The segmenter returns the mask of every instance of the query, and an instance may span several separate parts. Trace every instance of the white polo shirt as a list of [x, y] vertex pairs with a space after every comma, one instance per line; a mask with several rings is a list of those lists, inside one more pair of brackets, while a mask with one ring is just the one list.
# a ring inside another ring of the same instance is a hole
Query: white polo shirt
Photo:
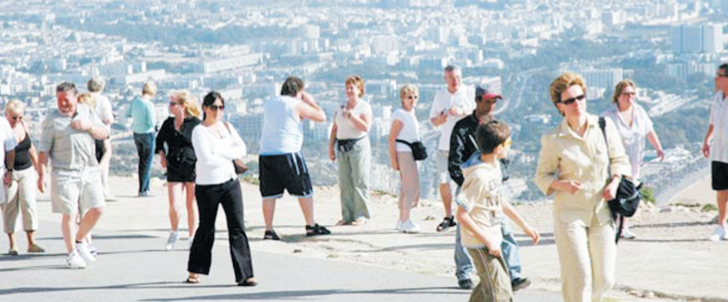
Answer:
[[472, 113], [476, 106], [475, 99], [475, 90], [473, 86], [463, 85], [456, 93], [450, 93], [446, 87], [441, 89], [436, 93], [430, 112], [430, 118], [436, 118], [444, 111], [456, 106], [462, 109], [464, 114], [463, 116], [456, 116], [448, 115], [445, 123], [439, 126], [441, 133], [440, 139], [438, 145], [438, 150], [448, 151], [450, 147], [450, 137], [455, 124], [461, 119]]
[[711, 106], [709, 124], [714, 126], [713, 138], [710, 150], [710, 160], [719, 162], [728, 163], [728, 101], [720, 89], [715, 95], [713, 102]]

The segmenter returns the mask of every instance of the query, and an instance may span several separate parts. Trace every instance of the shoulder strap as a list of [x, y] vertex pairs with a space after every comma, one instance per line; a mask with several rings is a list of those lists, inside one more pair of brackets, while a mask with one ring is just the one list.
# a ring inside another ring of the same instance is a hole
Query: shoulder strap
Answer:
[[412, 144], [411, 143], [404, 140], [398, 139], [396, 139], [396, 142], [402, 143], [407, 145], [411, 147]]

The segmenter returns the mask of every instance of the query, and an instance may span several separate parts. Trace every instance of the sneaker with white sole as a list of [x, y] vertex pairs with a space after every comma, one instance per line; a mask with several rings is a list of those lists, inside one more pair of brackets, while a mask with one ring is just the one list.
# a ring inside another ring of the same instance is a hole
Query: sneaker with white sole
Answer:
[[164, 249], [167, 251], [174, 249], [174, 247], [179, 237], [178, 232], [172, 231], [174, 232], [171, 232], [167, 242]]
[[82, 269], [86, 268], [86, 263], [80, 255], [75, 251], [74, 251], [68, 255], [67, 262], [69, 268], [74, 269]]
[[419, 233], [420, 231], [420, 227], [416, 224], [410, 220], [406, 220], [408, 221], [403, 222], [400, 227], [400, 231], [406, 233]]
[[402, 222], [398, 220], [396, 224], [395, 230], [397, 231], [401, 231], [401, 228]]
[[82, 243], [76, 243], [76, 249], [77, 253], [81, 256], [86, 263], [90, 263], [95, 262], [95, 258], [91, 253], [86, 243], [84, 242], [80, 242]]
[[92, 244], [88, 244], [87, 246], [90, 254], [94, 256], [94, 259], [98, 255], [96, 247]]
[[624, 227], [621, 234], [621, 238], [631, 240], [636, 238], [637, 237], [635, 233], [632, 232], [629, 228], [625, 227]]
[[717, 242], [721, 240], [728, 240], [727, 232], [725, 227], [719, 226], [715, 229], [714, 233], [709, 237], [709, 241]]

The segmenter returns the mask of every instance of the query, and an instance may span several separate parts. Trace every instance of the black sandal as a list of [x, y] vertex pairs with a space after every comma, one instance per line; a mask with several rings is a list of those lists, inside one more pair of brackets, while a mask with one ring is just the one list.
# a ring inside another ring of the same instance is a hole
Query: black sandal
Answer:
[[276, 241], [280, 240], [280, 237], [272, 230], [266, 230], [264, 235], [263, 240], [276, 240]]
[[242, 286], [249, 287], [255, 286], [258, 284], [257, 280], [254, 279], [256, 278], [251, 277], [246, 279], [245, 280], [238, 283], [238, 286]]
[[318, 225], [320, 224], [315, 224], [312, 226], [308, 226], [308, 225], [305, 227], [306, 231], [306, 236], [308, 237], [320, 235], [328, 235], [332, 233], [329, 230], [323, 226]]
[[447, 230], [448, 228], [456, 226], [457, 224], [455, 221], [454, 216], [449, 216], [451, 217], [445, 217], [442, 222], [438, 225], [436, 230], [437, 232], [441, 232]]

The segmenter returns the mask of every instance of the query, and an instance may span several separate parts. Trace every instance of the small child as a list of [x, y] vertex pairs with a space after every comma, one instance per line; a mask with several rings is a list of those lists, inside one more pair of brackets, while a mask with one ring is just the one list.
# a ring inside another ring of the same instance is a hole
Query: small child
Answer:
[[478, 126], [476, 133], [476, 139], [480, 153], [475, 154], [461, 166], [465, 179], [461, 191], [455, 200], [458, 205], [457, 218], [462, 226], [461, 233], [462, 243], [468, 250], [478, 271], [480, 282], [473, 290], [469, 301], [513, 301], [513, 295], [510, 279], [505, 261], [501, 254], [501, 222], [504, 213], [520, 226], [526, 234], [533, 239], [534, 244], [538, 244], [539, 236], [537, 231], [529, 226], [518, 214], [509, 202], [504, 199], [502, 177], [499, 159], [506, 157], [511, 147], [510, 129], [503, 121], [492, 120]]

